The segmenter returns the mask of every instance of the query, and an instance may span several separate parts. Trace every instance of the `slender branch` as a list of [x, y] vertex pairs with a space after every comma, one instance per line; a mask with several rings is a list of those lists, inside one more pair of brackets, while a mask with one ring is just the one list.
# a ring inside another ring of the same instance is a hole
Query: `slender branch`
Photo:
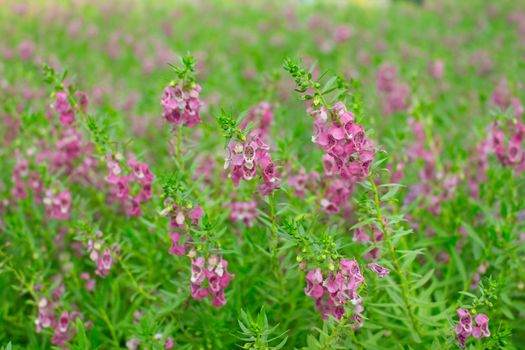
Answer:
[[330, 335], [328, 337], [326, 341], [323, 345], [321, 349], [322, 350], [330, 349], [331, 347], [330, 346], [335, 338], [337, 337], [342, 329], [346, 324], [348, 320], [348, 314], [345, 313], [342, 317], [342, 318], [337, 325]]
[[122, 268], [126, 274], [130, 279], [139, 293], [147, 299], [152, 300], [156, 300], [157, 298], [153, 296], [145, 290], [144, 289], [138, 282], [129, 270], [122, 259], [120, 257], [116, 257], [119, 262]]
[[409, 294], [408, 281], [406, 276], [402, 271], [396, 251], [391, 242], [391, 238], [384, 221], [381, 212], [379, 193], [371, 172], [368, 178], [373, 191], [376, 214], [376, 217], [379, 225], [384, 236], [384, 241], [392, 260], [396, 274], [399, 276], [401, 284], [404, 304], [413, 327], [418, 336], [421, 337], [421, 333], [419, 325], [415, 317], [412, 305], [409, 299]]
[[281, 270], [279, 262], [278, 249], [278, 236], [276, 220], [275, 207], [275, 201], [274, 194], [273, 191], [269, 198], [271, 228], [272, 240], [271, 246], [272, 258], [272, 263], [274, 270], [274, 272], [280, 283], [281, 287], [283, 287], [283, 274]]

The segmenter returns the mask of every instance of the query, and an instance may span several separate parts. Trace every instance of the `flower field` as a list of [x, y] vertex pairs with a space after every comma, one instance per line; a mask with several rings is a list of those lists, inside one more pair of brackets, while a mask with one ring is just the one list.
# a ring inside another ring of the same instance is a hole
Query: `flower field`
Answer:
[[0, 324], [0, 349], [150, 349], [479, 349], [525, 349], [525, 2], [508, 0], [288, 1], [0, 0]]

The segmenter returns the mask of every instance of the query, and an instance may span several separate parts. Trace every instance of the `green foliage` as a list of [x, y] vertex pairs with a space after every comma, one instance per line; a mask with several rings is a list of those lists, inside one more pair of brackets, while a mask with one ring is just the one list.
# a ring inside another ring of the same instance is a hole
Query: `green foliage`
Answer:
[[[274, 335], [279, 325], [269, 326], [267, 317], [262, 308], [255, 319], [249, 314], [248, 314], [243, 310], [241, 310], [241, 319], [238, 320], [239, 327], [241, 328], [241, 335], [239, 339], [246, 343], [240, 347], [244, 349], [257, 350], [277, 350], [282, 348], [286, 345], [287, 338], [284, 333], [278, 335]], [[277, 343], [274, 346], [270, 345], [272, 343]]]
[[[1, 53], [0, 72], [0, 166], [0, 298], [0, 348], [5, 349], [50, 349], [53, 329], [34, 330], [40, 301], [64, 285], [56, 312], [77, 310], [83, 316], [71, 323], [70, 349], [126, 349], [126, 343], [136, 338], [142, 349], [162, 349], [171, 335], [178, 349], [455, 349], [456, 308], [463, 307], [490, 316], [490, 338], [468, 340], [466, 349], [521, 349], [525, 341], [523, 318], [525, 311], [525, 219], [525, 180], [523, 173], [502, 164], [490, 153], [481, 167], [479, 145], [490, 136], [492, 122], [498, 122], [507, 136], [519, 123], [514, 106], [502, 110], [493, 105], [492, 95], [499, 80], [507, 79], [509, 92], [523, 103], [523, 41], [515, 18], [525, 10], [522, 1], [427, 1], [421, 7], [398, 1], [383, 8], [317, 1], [298, 4], [271, 1], [247, 4], [236, 1], [184, 3], [179, 1], [116, 3], [28, 2], [27, 8], [12, 0], [0, 6]], [[326, 184], [334, 179], [323, 171], [323, 151], [311, 142], [312, 124], [304, 104], [331, 109], [337, 101], [344, 102], [377, 148], [370, 178], [352, 187], [351, 211], [329, 216], [320, 207]], [[269, 198], [259, 196], [255, 179], [234, 187], [222, 168], [228, 141], [243, 141], [258, 124], [252, 121], [241, 131], [240, 124], [262, 100], [272, 105], [273, 120], [267, 140], [279, 175], [283, 180], [282, 188]], [[180, 230], [195, 242], [186, 254], [223, 255], [234, 278], [225, 291], [226, 306], [215, 309], [208, 298], [198, 301], [191, 298], [191, 257], [169, 255], [172, 203], [187, 211], [200, 205], [205, 214], [198, 223]], [[349, 304], [343, 320], [323, 319], [313, 300], [305, 295], [305, 267], [336, 271], [339, 259], [356, 259], [366, 280], [359, 291], [363, 299], [363, 327], [355, 329]], [[58, 92], [65, 92], [76, 113], [74, 127], [95, 152], [92, 182], [62, 168], [56, 172], [48, 159], [36, 159], [63, 144], [63, 128], [51, 106]], [[143, 206], [141, 217], [129, 217], [112, 197], [106, 180], [108, 153], [119, 158], [124, 173], [132, 173], [126, 162], [131, 155], [150, 165], [155, 177], [152, 200]], [[180, 83], [186, 92], [198, 83], [202, 88], [202, 123], [194, 128], [171, 128], [161, 121], [160, 95], [166, 85]], [[14, 168], [21, 158], [29, 159], [28, 174], [38, 174], [44, 187], [54, 193], [67, 188], [72, 194], [71, 220], [51, 220], [41, 197], [33, 188], [25, 198], [13, 199]], [[410, 88], [406, 109], [387, 116], [382, 109], [386, 99], [377, 89], [377, 69], [385, 62], [397, 67], [397, 79]], [[114, 250], [112, 272], [105, 278], [95, 275], [96, 267], [85, 247], [103, 231], [100, 246]], [[257, 202], [256, 216], [250, 224], [231, 219], [232, 202]], [[367, 268], [367, 255], [378, 249], [377, 263], [391, 271], [382, 279]], [[446, 64], [442, 80], [428, 75], [428, 64], [438, 58]], [[36, 45], [32, 60], [20, 60], [20, 44], [27, 39]], [[385, 238], [363, 244], [353, 239], [356, 228], [371, 236], [379, 231]], [[340, 43], [334, 36], [339, 26], [351, 26], [351, 38]], [[90, 102], [85, 114], [79, 108], [77, 91], [87, 91]], [[97, 282], [94, 291], [87, 290], [83, 271]], [[435, 163], [412, 156], [419, 149]], [[403, 175], [397, 182], [392, 179], [399, 168]], [[293, 186], [292, 179], [299, 174], [305, 177]], [[422, 140], [412, 130], [417, 122]], [[472, 195], [472, 179], [480, 177]], [[428, 172], [435, 175], [421, 187]], [[450, 178], [458, 180], [453, 189], [448, 185]], [[490, 69], [478, 71], [485, 63]]]

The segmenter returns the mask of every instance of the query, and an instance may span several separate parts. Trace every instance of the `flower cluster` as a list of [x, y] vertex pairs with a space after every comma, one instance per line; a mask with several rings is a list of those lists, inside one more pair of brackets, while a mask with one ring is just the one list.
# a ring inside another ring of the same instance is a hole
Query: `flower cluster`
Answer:
[[[190, 209], [189, 208], [180, 206], [176, 204], [169, 199], [165, 199], [166, 209], [160, 214], [165, 215], [169, 215], [170, 223], [170, 227], [173, 231], [169, 233], [171, 241], [171, 246], [168, 250], [169, 254], [181, 256], [186, 254], [186, 250], [190, 244], [191, 238], [189, 235], [189, 227], [197, 224], [204, 214], [202, 208], [198, 205]], [[184, 237], [185, 241], [181, 242]]]
[[51, 189], [47, 189], [45, 193], [43, 200], [43, 202], [46, 208], [46, 212], [49, 218], [60, 220], [68, 220], [70, 216], [72, 204], [71, 193], [70, 191], [66, 190], [58, 192]]
[[20, 132], [20, 128], [21, 122], [20, 120], [8, 114], [6, 114], [1, 117], [0, 121], [4, 127], [4, 130], [9, 131], [3, 133], [2, 138], [3, 136], [2, 145], [8, 147], [16, 140]]
[[340, 212], [341, 208], [347, 206], [350, 198], [352, 186], [368, 175], [375, 154], [373, 146], [367, 138], [363, 127], [355, 122], [353, 113], [348, 111], [342, 102], [337, 102], [330, 111], [322, 106], [318, 108], [310, 107], [307, 112], [314, 118], [314, 134], [311, 139], [326, 152], [322, 158], [325, 179], [334, 179], [328, 187], [321, 203], [322, 208], [327, 212], [332, 214]]
[[247, 117], [243, 119], [239, 126], [240, 130], [245, 130], [249, 123], [255, 123], [256, 127], [252, 129], [248, 135], [248, 137], [260, 137], [262, 140], [267, 141], [269, 136], [270, 128], [273, 123], [274, 117], [274, 113], [271, 104], [265, 101], [263, 101], [249, 111]]
[[23, 199], [27, 197], [28, 193], [32, 193], [36, 201], [40, 201], [43, 195], [44, 188], [43, 187], [43, 183], [37, 170], [30, 172], [29, 167], [29, 163], [26, 159], [20, 158], [15, 165], [14, 170], [13, 168], [12, 178], [14, 185], [11, 191], [12, 196], [16, 200]]
[[512, 107], [514, 117], [520, 120], [524, 112], [524, 107], [521, 102], [517, 97], [514, 97], [510, 89], [506, 80], [504, 78], [498, 82], [494, 91], [491, 96], [490, 100], [491, 104], [499, 108], [504, 111], [511, 107]]
[[[95, 274], [103, 278], [109, 275], [109, 273], [113, 263], [113, 257], [111, 249], [107, 248], [103, 249], [103, 242], [101, 239], [103, 235], [101, 231], [97, 231], [94, 238], [88, 239], [86, 247], [88, 251], [90, 259], [96, 263], [96, 269]], [[86, 283], [89, 283], [89, 278], [82, 278], [86, 280]]]
[[217, 167], [217, 163], [211, 155], [207, 153], [198, 155], [195, 161], [197, 167], [192, 178], [192, 179], [196, 181], [200, 179], [202, 180], [202, 189], [207, 185], [212, 185], [215, 178], [214, 175], [214, 171]]
[[15, 200], [23, 199], [27, 197], [28, 193], [32, 193], [35, 202], [44, 204], [46, 212], [48, 218], [59, 220], [68, 220], [70, 216], [72, 205], [71, 192], [66, 189], [59, 191], [55, 189], [45, 189], [38, 171], [29, 171], [29, 162], [25, 159], [19, 158], [13, 170], [12, 178], [14, 183], [11, 193]]
[[[372, 232], [372, 237], [366, 233], [364, 227], [358, 227], [354, 230], [353, 241], [357, 243], [372, 245], [376, 245], [383, 240], [384, 236], [380, 230], [378, 229], [376, 225], [373, 225]], [[379, 247], [375, 246], [364, 255], [364, 259], [375, 261], [379, 258], [379, 254], [380, 252]]]
[[[211, 295], [212, 304], [217, 307], [223, 306], [226, 302], [224, 295], [224, 291], [233, 277], [227, 270], [227, 261], [220, 255], [210, 255], [207, 260], [202, 256], [195, 258], [197, 254], [195, 249], [193, 249], [193, 240], [189, 233], [191, 226], [196, 226], [204, 214], [202, 209], [198, 204], [192, 208], [183, 207], [174, 203], [169, 197], [165, 202], [166, 207], [161, 213], [162, 216], [169, 215], [170, 221], [170, 227], [174, 230], [170, 232], [171, 246], [168, 251], [170, 254], [179, 256], [186, 255], [191, 258], [191, 270], [190, 287], [192, 297], [196, 300], [201, 300]], [[187, 254], [187, 249], [191, 249]]]
[[512, 133], [505, 146], [505, 133], [501, 125], [497, 123], [493, 123], [491, 133], [491, 142], [492, 148], [498, 160], [502, 165], [515, 168], [516, 170], [521, 171], [525, 170], [525, 149], [524, 145], [525, 133], [525, 124], [518, 122], [514, 124], [511, 124], [509, 128]]
[[486, 182], [489, 165], [489, 154], [492, 149], [492, 143], [490, 139], [485, 139], [476, 145], [476, 150], [470, 160], [472, 166], [468, 167], [472, 170], [468, 175], [468, 186], [470, 195], [475, 198], [479, 200], [480, 192], [480, 185]]
[[[75, 110], [71, 104], [69, 100], [68, 94], [64, 91], [57, 92], [55, 98], [55, 102], [51, 105], [59, 115], [59, 119], [61, 124], [65, 126], [68, 126], [74, 123], [75, 119]], [[85, 112], [89, 102], [87, 95], [84, 93], [79, 91], [75, 94], [78, 101], [78, 107], [80, 111]]]
[[167, 122], [178, 126], [181, 125], [186, 126], [191, 128], [202, 121], [199, 113], [203, 103], [199, 98], [199, 96], [201, 89], [200, 85], [193, 83], [185, 86], [182, 80], [177, 83], [168, 85], [163, 92], [161, 99], [161, 105], [163, 109], [163, 116]]
[[230, 211], [230, 215], [229, 217], [232, 222], [243, 222], [245, 226], [252, 227], [254, 224], [255, 220], [257, 217], [257, 202], [254, 200], [245, 202], [241, 201], [236, 201], [229, 204]]
[[25, 40], [21, 42], [20, 43], [18, 47], [19, 54], [21, 59], [26, 61], [31, 59], [33, 57], [35, 50], [35, 46], [33, 42], [29, 40]]
[[280, 187], [281, 180], [276, 177], [275, 167], [269, 152], [270, 147], [258, 137], [254, 137], [243, 141], [230, 141], [227, 148], [228, 154], [225, 160], [224, 169], [230, 168], [230, 172], [229, 176], [232, 180], [235, 187], [239, 185], [241, 179], [249, 181], [257, 175], [258, 168], [263, 181], [259, 188], [262, 195], [268, 195], [274, 190]]
[[[416, 140], [406, 151], [410, 162], [423, 161], [424, 165], [423, 169], [419, 172], [419, 183], [410, 187], [410, 191], [405, 198], [405, 204], [408, 204], [421, 197], [425, 200], [426, 210], [435, 215], [440, 214], [442, 202], [448, 200], [453, 197], [459, 184], [459, 175], [444, 171], [442, 171], [447, 169], [438, 169], [436, 165], [436, 160], [439, 156], [438, 143], [434, 140], [432, 143], [428, 140], [424, 130], [424, 124], [411, 118], [409, 122]], [[441, 188], [437, 192], [436, 188]]]
[[341, 319], [345, 312], [345, 305], [349, 302], [354, 306], [351, 321], [355, 323], [354, 328], [356, 329], [362, 326], [362, 319], [361, 315], [364, 309], [362, 305], [362, 297], [357, 293], [360, 286], [364, 280], [358, 264], [355, 260], [348, 260], [344, 259], [340, 261], [340, 270], [335, 273], [331, 271], [324, 277], [320, 268], [309, 271], [306, 275], [306, 283], [305, 294], [315, 300], [316, 306], [324, 317], [329, 314], [339, 320]]
[[196, 300], [201, 300], [211, 295], [211, 302], [216, 307], [221, 307], [226, 304], [224, 293], [225, 290], [234, 276], [227, 271], [228, 262], [219, 255], [211, 255], [207, 260], [202, 256], [192, 259], [191, 272], [191, 295]]
[[295, 195], [299, 197], [304, 198], [306, 194], [306, 190], [314, 191], [318, 189], [320, 180], [320, 176], [318, 172], [313, 171], [308, 174], [303, 167], [295, 174], [288, 176], [288, 185], [295, 191]]
[[381, 100], [383, 112], [388, 115], [406, 110], [408, 108], [409, 102], [410, 89], [407, 84], [399, 81], [396, 68], [390, 64], [386, 63], [379, 67], [376, 77], [376, 84]]
[[[76, 310], [69, 312], [65, 310], [60, 313], [58, 312], [62, 305], [61, 298], [65, 291], [63, 283], [61, 281], [58, 286], [52, 291], [50, 298], [42, 297], [38, 302], [38, 314], [35, 322], [36, 328], [36, 332], [39, 333], [46, 329], [50, 329], [53, 331], [53, 335], [51, 339], [51, 343], [62, 349], [68, 349], [66, 343], [71, 341], [76, 330], [73, 324], [78, 318], [82, 319], [82, 315]], [[35, 291], [39, 291], [41, 289], [41, 285], [35, 286]], [[52, 279], [56, 281], [61, 277], [57, 275]], [[86, 322], [86, 326], [90, 326], [91, 322]]]
[[52, 304], [46, 299], [42, 298], [39, 302], [38, 317], [36, 321], [37, 332], [41, 332], [41, 329], [48, 328], [53, 329], [53, 335], [51, 341], [51, 343], [63, 349], [67, 349], [66, 343], [71, 340], [74, 329], [72, 325], [80, 315], [76, 310], [70, 313], [63, 311], [55, 321], [55, 311]]
[[96, 284], [96, 280], [90, 276], [90, 274], [86, 272], [81, 272], [79, 276], [81, 279], [85, 281], [85, 286], [86, 290], [91, 292], [91, 291], [95, 290]]
[[489, 319], [486, 315], [482, 313], [476, 314], [474, 320], [476, 325], [473, 327], [472, 321], [472, 317], [469, 310], [461, 308], [457, 310], [457, 314], [459, 318], [459, 322], [456, 327], [457, 340], [461, 348], [465, 348], [467, 339], [471, 335], [475, 338], [485, 338], [490, 336], [489, 324]]
[[64, 176], [69, 176], [72, 181], [78, 181], [82, 180], [88, 183], [93, 181], [96, 160], [93, 155], [93, 145], [89, 142], [84, 141], [82, 135], [74, 126], [60, 129], [60, 135], [54, 146], [50, 148], [43, 146], [41, 151], [37, 155], [35, 160], [39, 163], [45, 163], [52, 172], [59, 173]]
[[118, 154], [115, 156], [108, 154], [107, 159], [107, 164], [109, 171], [106, 181], [112, 186], [110, 199], [121, 203], [126, 210], [129, 216], [140, 216], [142, 212], [141, 204], [152, 198], [152, 184], [155, 179], [154, 175], [150, 170], [148, 165], [138, 161], [131, 155], [128, 160], [126, 170], [129, 170], [127, 175], [123, 174], [122, 168], [120, 163], [122, 157]]

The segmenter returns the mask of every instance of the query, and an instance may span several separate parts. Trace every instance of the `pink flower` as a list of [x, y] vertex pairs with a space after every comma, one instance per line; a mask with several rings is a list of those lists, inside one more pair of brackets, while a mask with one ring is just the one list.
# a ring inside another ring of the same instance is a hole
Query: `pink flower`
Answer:
[[113, 258], [111, 252], [111, 250], [107, 249], [105, 249], [102, 255], [99, 256], [97, 260], [96, 274], [101, 277], [105, 277], [108, 275], [113, 262]]
[[457, 314], [459, 318], [459, 322], [456, 328], [457, 335], [458, 334], [460, 334], [468, 336], [471, 334], [472, 330], [472, 319], [469, 311], [465, 309], [457, 309]]
[[182, 81], [174, 86], [170, 85], [165, 88], [161, 98], [161, 105], [163, 108], [163, 116], [169, 124], [184, 125], [191, 128], [202, 121], [199, 114], [200, 109], [203, 105], [203, 103], [199, 98], [201, 87], [196, 84], [190, 87], [183, 87]]
[[198, 205], [197, 204], [194, 208], [189, 211], [189, 215], [188, 215], [191, 220], [193, 225], [197, 224], [200, 219], [201, 219], [203, 215], [203, 211], [201, 207]]
[[50, 218], [61, 220], [68, 220], [70, 216], [71, 208], [72, 204], [71, 197], [71, 193], [68, 191], [64, 191], [57, 193], [52, 190], [47, 190], [43, 201], [46, 206], [46, 210]]
[[397, 79], [397, 72], [396, 68], [392, 65], [387, 63], [383, 63], [379, 68], [376, 75], [376, 86], [379, 91], [390, 91], [392, 90]]
[[324, 180], [329, 182], [324, 198], [321, 198], [321, 207], [326, 213], [333, 214], [349, 211], [349, 202], [353, 185], [368, 175], [369, 169], [374, 157], [375, 152], [362, 127], [354, 122], [354, 115], [348, 111], [342, 102], [337, 102], [330, 111], [324, 107], [308, 108], [308, 114], [314, 118], [314, 134], [311, 140], [326, 151], [323, 157]]
[[443, 61], [439, 59], [429, 62], [428, 66], [428, 70], [432, 77], [437, 80], [441, 80], [444, 72], [445, 65]]
[[204, 280], [206, 277], [204, 269], [205, 259], [201, 256], [196, 259], [192, 260], [191, 273], [191, 277], [190, 279], [192, 284], [201, 285]]
[[171, 254], [179, 256], [187, 254], [186, 253], [185, 246], [184, 244], [180, 244], [181, 236], [182, 238], [183, 234], [178, 232], [170, 232], [170, 236], [172, 243], [172, 244], [168, 252]]
[[359, 243], [368, 242], [370, 239], [369, 235], [364, 232], [364, 228], [363, 227], [359, 227], [354, 230], [353, 241]]
[[169, 335], [166, 339], [164, 346], [164, 348], [165, 350], [169, 350], [174, 349], [175, 345], [175, 343], [172, 337], [170, 336]]
[[354, 327], [359, 328], [362, 324], [362, 319], [360, 315], [363, 310], [362, 304], [362, 299], [357, 292], [360, 285], [364, 280], [363, 276], [360, 273], [359, 266], [355, 260], [346, 260], [344, 259], [340, 261], [339, 271], [329, 272], [325, 279], [320, 268], [309, 271], [306, 275], [306, 280], [307, 284], [304, 290], [306, 295], [312, 297], [315, 301], [316, 306], [324, 317], [329, 314], [340, 320], [343, 315], [345, 310], [344, 305], [348, 303], [354, 305], [352, 319], [354, 323]]
[[59, 318], [57, 329], [62, 333], [63, 333], [67, 332], [69, 325], [69, 315], [67, 311], [63, 311]]
[[[111, 185], [110, 201], [115, 202], [119, 202], [128, 215], [132, 217], [136, 217], [142, 215], [142, 204], [153, 198], [152, 189], [152, 184], [155, 179], [154, 175], [147, 164], [137, 161], [132, 153], [130, 156], [129, 154], [127, 164], [130, 170], [126, 169], [129, 174], [123, 174], [123, 169], [120, 164], [122, 156], [109, 154], [107, 156], [107, 165], [109, 173], [105, 180]], [[132, 188], [134, 193], [138, 193], [134, 196], [132, 196]]]
[[20, 56], [21, 59], [25, 61], [31, 59], [34, 54], [34, 43], [28, 40], [24, 40], [19, 44], [18, 49]]
[[349, 26], [341, 25], [336, 28], [334, 35], [334, 38], [337, 43], [343, 43], [347, 41], [351, 38], [352, 34], [352, 30]]
[[519, 99], [514, 96], [508, 85], [507, 80], [501, 79], [496, 85], [494, 92], [492, 93], [490, 101], [493, 106], [495, 106], [504, 111], [512, 107], [514, 113], [514, 117], [520, 120], [524, 112], [524, 108]]
[[315, 299], [319, 299], [323, 296], [324, 292], [324, 288], [321, 284], [323, 281], [323, 277], [320, 268], [309, 271], [306, 276], [307, 285], [304, 291], [307, 296], [311, 296]]
[[270, 128], [273, 123], [274, 113], [271, 104], [265, 101], [263, 101], [249, 111], [248, 115], [242, 121], [239, 126], [240, 130], [245, 130], [249, 123], [255, 124], [255, 126], [248, 135], [248, 138], [259, 138], [263, 140], [267, 140], [270, 132]]
[[92, 291], [95, 289], [96, 285], [96, 280], [91, 278], [88, 272], [83, 272], [81, 273], [80, 274], [80, 278], [84, 280], [85, 282], [85, 286], [86, 290], [91, 291]]
[[138, 196], [132, 197], [129, 203], [130, 205], [127, 211], [128, 215], [131, 216], [136, 217], [140, 216], [142, 212], [141, 205], [141, 197], [140, 195]]
[[379, 265], [374, 263], [369, 263], [371, 264], [368, 264], [369, 269], [378, 275], [378, 277], [382, 278], [390, 274], [390, 270]]
[[77, 91], [75, 95], [77, 98], [77, 102], [80, 109], [83, 113], [85, 113], [88, 105], [89, 103], [88, 95], [84, 92], [80, 91]]
[[[234, 276], [227, 271], [227, 261], [223, 259], [220, 255], [213, 255], [208, 258], [208, 265], [205, 267], [206, 260], [201, 256], [194, 260], [192, 260], [192, 274], [190, 279], [191, 295], [196, 300], [201, 300], [211, 295], [212, 306], [221, 307], [226, 304], [224, 293], [225, 287], [226, 289]], [[207, 288], [202, 286], [207, 279]]]
[[71, 125], [75, 120], [75, 115], [72, 107], [69, 102], [68, 97], [66, 93], [62, 91], [56, 93], [55, 101], [52, 106], [59, 115], [61, 124], [65, 126]]
[[489, 318], [484, 314], [480, 313], [475, 316], [475, 320], [476, 326], [472, 327], [472, 318], [468, 309], [458, 309], [457, 312], [459, 318], [459, 322], [456, 327], [457, 340], [461, 348], [465, 348], [468, 337], [472, 335], [475, 338], [484, 338], [490, 336], [489, 323]]
[[488, 337], [490, 336], [489, 323], [489, 319], [485, 314], [481, 313], [480, 313], [475, 316], [475, 321], [476, 325], [472, 330], [472, 336], [476, 338], [483, 338]]
[[245, 226], [252, 227], [257, 216], [257, 202], [254, 200], [247, 202], [234, 202], [229, 205], [231, 211], [229, 217], [231, 221], [236, 222], [243, 222]]
[[229, 176], [236, 188], [239, 184], [241, 179], [249, 181], [255, 177], [258, 170], [263, 182], [259, 189], [262, 195], [267, 195], [276, 189], [280, 187], [281, 182], [276, 176], [274, 163], [269, 152], [269, 146], [264, 143], [260, 137], [256, 136], [245, 141], [230, 141], [227, 147], [228, 155], [225, 160], [224, 169], [230, 169]]
[[70, 327], [71, 325], [79, 316], [78, 312], [74, 311], [70, 313], [64, 311], [60, 314], [57, 325], [55, 327], [52, 339], [51, 338], [51, 343], [63, 349], [69, 349], [66, 345], [67, 342], [71, 341], [72, 334], [73, 330], [73, 327]]

